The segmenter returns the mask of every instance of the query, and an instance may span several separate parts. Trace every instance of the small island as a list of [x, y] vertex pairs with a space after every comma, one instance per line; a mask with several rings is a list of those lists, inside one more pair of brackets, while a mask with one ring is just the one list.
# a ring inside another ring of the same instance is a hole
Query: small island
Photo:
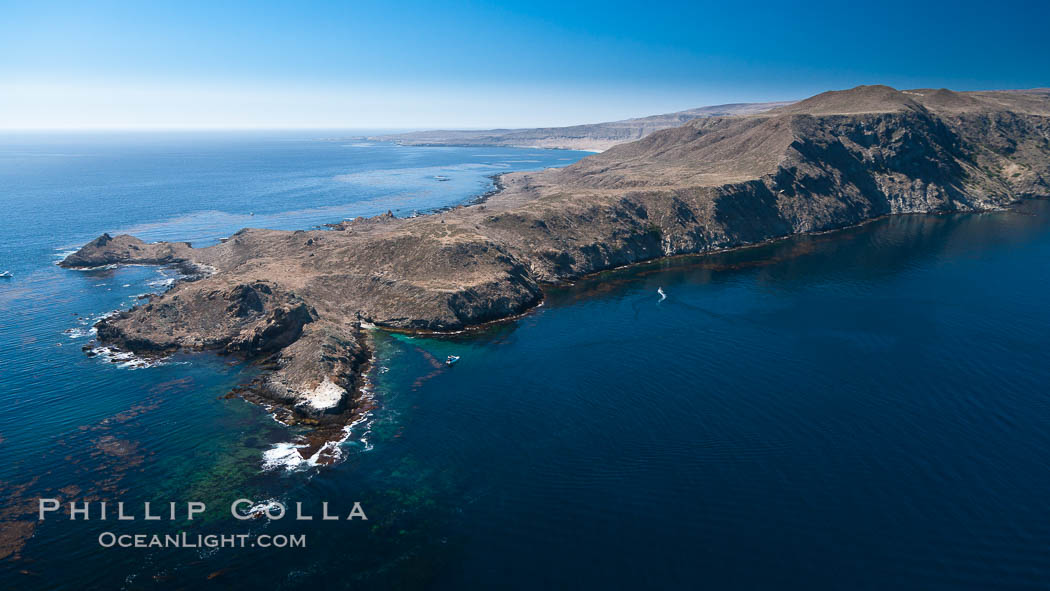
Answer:
[[501, 190], [479, 202], [420, 217], [400, 219], [390, 214], [335, 224], [325, 231], [241, 230], [221, 244], [197, 249], [186, 243], [146, 243], [131, 236], [101, 236], [60, 263], [73, 269], [113, 264], [172, 265], [188, 275], [169, 290], [97, 324], [99, 341], [141, 355], [165, 355], [179, 350], [212, 351], [240, 355], [266, 365], [268, 371], [240, 393], [246, 397], [283, 408], [292, 422], [340, 428], [371, 407], [362, 382], [372, 359], [368, 327], [427, 332], [458, 331], [521, 315], [543, 301], [543, 287], [607, 269], [662, 257], [709, 252], [760, 243], [802, 233], [828, 231], [895, 214], [999, 210], [1026, 198], [1050, 197], [1050, 90], [969, 92], [865, 86], [828, 92], [762, 113], [700, 118], [614, 147], [565, 168], [501, 176]]

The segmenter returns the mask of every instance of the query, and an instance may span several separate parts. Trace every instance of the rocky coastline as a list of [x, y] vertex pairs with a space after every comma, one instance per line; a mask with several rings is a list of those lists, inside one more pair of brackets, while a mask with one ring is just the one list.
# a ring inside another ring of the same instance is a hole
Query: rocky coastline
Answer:
[[697, 119], [612, 148], [562, 169], [508, 174], [495, 178], [496, 190], [468, 204], [413, 218], [396, 218], [392, 214], [351, 220], [313, 231], [241, 230], [221, 244], [197, 249], [186, 243], [146, 243], [131, 236], [100, 236], [60, 263], [71, 268], [119, 264], [171, 265], [191, 275], [135, 307], [98, 322], [98, 338], [103, 344], [150, 356], [188, 350], [237, 355], [264, 365], [266, 373], [234, 394], [280, 409], [283, 421], [314, 426], [319, 443], [373, 407], [366, 379], [372, 356], [369, 327], [425, 332], [459, 331], [522, 315], [542, 302], [544, 287], [604, 270], [662, 257], [720, 251], [800, 234], [845, 228], [887, 215], [997, 210], [1027, 198], [1050, 197], [1050, 92], [956, 92], [942, 89], [899, 91], [882, 85], [826, 93], [760, 114]]

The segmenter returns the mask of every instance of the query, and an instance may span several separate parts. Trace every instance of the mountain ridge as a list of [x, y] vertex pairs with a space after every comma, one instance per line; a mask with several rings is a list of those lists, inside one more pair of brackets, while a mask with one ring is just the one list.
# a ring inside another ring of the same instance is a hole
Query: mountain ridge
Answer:
[[368, 137], [372, 141], [385, 141], [417, 146], [496, 146], [601, 151], [618, 144], [639, 139], [655, 131], [677, 126], [688, 121], [699, 118], [757, 113], [780, 106], [787, 105], [791, 102], [767, 102], [763, 103], [734, 103], [701, 107], [670, 113], [600, 123], [569, 126], [513, 129], [467, 130], [433, 130]]

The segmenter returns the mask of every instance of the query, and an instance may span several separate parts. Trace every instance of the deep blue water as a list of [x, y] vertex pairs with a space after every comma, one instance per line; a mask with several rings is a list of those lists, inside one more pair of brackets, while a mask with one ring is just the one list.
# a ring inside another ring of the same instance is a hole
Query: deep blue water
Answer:
[[[555, 151], [363, 146], [299, 137], [171, 137], [8, 143], [0, 153], [0, 202], [6, 213], [0, 260], [16, 277], [0, 285], [0, 476], [7, 529], [38, 496], [209, 502], [208, 520], [155, 525], [50, 520], [38, 524], [15, 558], [0, 561], [1, 580], [21, 588], [482, 588], [1018, 589], [1050, 587], [1050, 525], [1045, 500], [1050, 484], [1050, 312], [1044, 302], [1050, 283], [1050, 202], [1033, 202], [1012, 213], [896, 217], [844, 231], [711, 256], [682, 258], [611, 272], [550, 292], [543, 307], [516, 322], [451, 339], [414, 338], [377, 332], [378, 361], [372, 377], [381, 406], [344, 446], [346, 460], [330, 468], [263, 469], [262, 454], [295, 436], [259, 408], [222, 395], [256, 370], [210, 355], [177, 358], [157, 367], [129, 370], [79, 352], [89, 337], [62, 332], [124, 303], [162, 276], [147, 267], [73, 273], [53, 266], [55, 253], [106, 231], [129, 229], [148, 237], [212, 241], [243, 226], [306, 227], [348, 216], [398, 209], [404, 213], [455, 203], [484, 190], [493, 171], [565, 164], [582, 154]], [[100, 549], [100, 531], [179, 532], [307, 533], [307, 549]], [[223, 506], [238, 497], [302, 502], [316, 514], [323, 499], [342, 510], [361, 500], [368, 522], [232, 522]], [[436, 361], [453, 352], [463, 360], [451, 370]]]

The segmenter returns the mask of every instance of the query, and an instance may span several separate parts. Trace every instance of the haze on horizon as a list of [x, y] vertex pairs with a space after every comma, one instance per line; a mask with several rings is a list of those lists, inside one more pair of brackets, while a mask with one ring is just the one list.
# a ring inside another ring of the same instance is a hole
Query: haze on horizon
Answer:
[[1050, 87], [1050, 39], [1043, 30], [1050, 19], [1050, 4], [1008, 0], [989, 7], [981, 2], [887, 2], [852, 6], [838, 2], [808, 2], [805, 7], [764, 0], [749, 3], [677, 2], [649, 3], [585, 2], [424, 3], [300, 3], [116, 2], [83, 3], [7, 1], [0, 25], [0, 129], [476, 128], [553, 126], [623, 119], [714, 104], [798, 99], [829, 89], [880, 83], [902, 88], [945, 87], [960, 90]]

